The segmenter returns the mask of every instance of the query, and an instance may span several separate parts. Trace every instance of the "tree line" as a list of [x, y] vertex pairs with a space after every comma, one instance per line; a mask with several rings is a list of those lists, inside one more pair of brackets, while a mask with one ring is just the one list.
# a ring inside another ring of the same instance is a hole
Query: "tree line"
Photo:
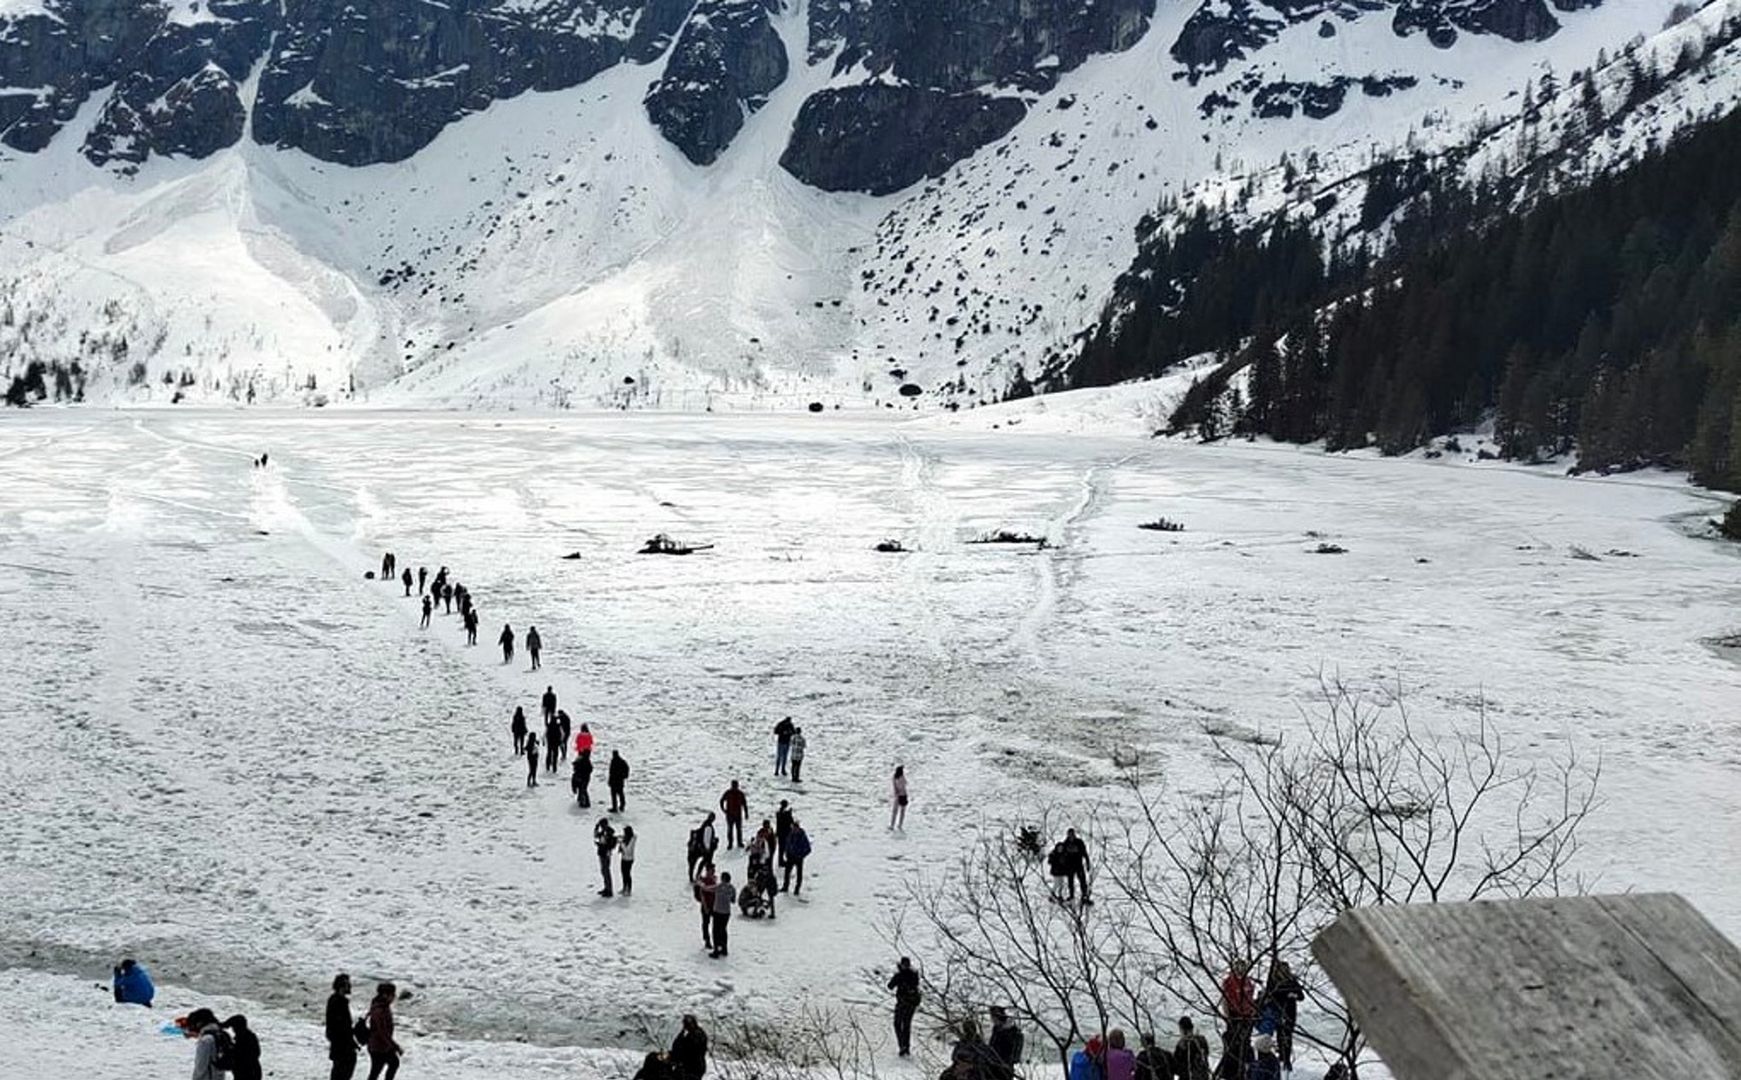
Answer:
[[[1409, 161], [1387, 163], [1365, 194], [1377, 218], [1399, 203], [1390, 252], [1375, 259], [1363, 248], [1326, 254], [1309, 224], [1277, 219], [1240, 227], [1201, 211], [1175, 231], [1153, 233], [1119, 289], [1118, 305], [1089, 336], [1077, 362], [1063, 375], [1065, 385], [1094, 385], [1160, 372], [1188, 355], [1218, 350], [1227, 360], [1190, 392], [1171, 421], [1175, 429], [1195, 428], [1208, 438], [1247, 432], [1337, 449], [1373, 446], [1398, 454], [1492, 416], [1503, 456], [1526, 461], [1576, 448], [1585, 469], [1612, 470], [1657, 465], [1688, 469], [1699, 483], [1741, 491], [1741, 113], [1689, 131], [1630, 167], [1539, 199], [1519, 214], [1493, 214], [1491, 193], [1419, 173]], [[1398, 186], [1417, 192], [1405, 202]]]

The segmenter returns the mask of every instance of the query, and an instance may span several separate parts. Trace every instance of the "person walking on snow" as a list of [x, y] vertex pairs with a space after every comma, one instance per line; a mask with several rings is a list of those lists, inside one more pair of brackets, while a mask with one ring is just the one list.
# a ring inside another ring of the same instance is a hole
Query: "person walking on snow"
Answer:
[[401, 578], [404, 588], [404, 596], [408, 598], [412, 595], [411, 591], [413, 583], [413, 575], [411, 570], [407, 567], [402, 573]]
[[538, 787], [537, 776], [539, 761], [539, 746], [537, 737], [535, 733], [527, 733], [524, 750], [528, 768], [527, 781], [526, 787]]
[[789, 751], [790, 777], [794, 784], [801, 783], [801, 774], [807, 742], [802, 727], [794, 728]]
[[428, 575], [428, 571], [426, 567], [419, 567], [417, 575], [417, 586], [419, 595], [426, 591]]
[[908, 783], [904, 771], [904, 766], [896, 766], [892, 780], [891, 815], [890, 830], [903, 829], [909, 797]]
[[547, 724], [555, 718], [557, 710], [557, 697], [552, 686], [548, 685], [541, 698], [541, 703], [543, 719]]
[[599, 892], [600, 896], [608, 898], [613, 896], [611, 869], [612, 856], [618, 846], [618, 838], [608, 818], [601, 818], [595, 827], [593, 835], [598, 857], [603, 886]]
[[1205, 1037], [1195, 1032], [1193, 1021], [1188, 1017], [1181, 1017], [1178, 1022], [1180, 1037], [1176, 1042], [1172, 1056], [1174, 1076], [1179, 1080], [1210, 1080], [1209, 1047]]
[[515, 636], [510, 624], [504, 624], [504, 627], [497, 641], [503, 650], [503, 665], [512, 663], [514, 655]]
[[775, 817], [775, 834], [776, 848], [779, 864], [783, 867], [787, 862], [786, 848], [795, 818], [794, 812], [791, 808], [788, 800], [781, 799]]
[[574, 749], [577, 754], [590, 754], [593, 750], [595, 741], [588, 724], [582, 722], [579, 733], [574, 736]]
[[711, 866], [704, 865], [700, 875], [695, 881], [693, 887], [694, 895], [700, 906], [702, 939], [705, 947], [711, 952], [713, 948], [712, 933], [712, 919], [713, 897], [718, 884], [718, 880]]
[[511, 731], [514, 742], [514, 751], [517, 756], [524, 753], [528, 727], [523, 708], [516, 706], [511, 723]]
[[626, 898], [632, 895], [633, 882], [632, 871], [636, 856], [637, 837], [632, 826], [625, 825], [618, 847], [620, 861], [621, 893]]
[[795, 728], [792, 718], [788, 716], [774, 726], [776, 742], [776, 753], [775, 772], [777, 776], [787, 775], [791, 741]]
[[545, 724], [545, 772], [553, 774], [557, 771], [559, 755], [564, 748], [560, 734], [560, 728], [553, 717]]
[[898, 1049], [898, 1057], [909, 1057], [911, 1053], [911, 1031], [913, 1019], [922, 1000], [919, 977], [909, 958], [904, 956], [899, 959], [896, 970], [886, 985], [895, 993], [894, 1028]]
[[421, 628], [427, 629], [430, 625], [432, 610], [432, 604], [429, 596], [423, 596], [421, 602]]
[[729, 953], [729, 924], [737, 895], [730, 872], [721, 874], [713, 893], [712, 906], [712, 936], [713, 946], [710, 956], [714, 958], [726, 958]]
[[[785, 872], [781, 891], [791, 891], [795, 897], [801, 895], [805, 860], [812, 851], [810, 839], [800, 823], [794, 819], [792, 830], [786, 841], [786, 861]], [[796, 874], [796, 886], [793, 885], [794, 870]]]
[[1068, 900], [1077, 899], [1077, 887], [1080, 883], [1082, 904], [1091, 904], [1088, 881], [1089, 859], [1086, 845], [1073, 829], [1067, 829], [1066, 837], [1057, 844], [1049, 857], [1050, 869], [1054, 878], [1062, 878], [1068, 886]]
[[327, 1001], [324, 1026], [325, 1037], [329, 1045], [329, 1059], [332, 1063], [331, 1080], [352, 1080], [357, 1062], [358, 1048], [348, 997], [351, 991], [351, 982], [347, 974], [339, 973], [333, 981], [333, 992]]
[[394, 557], [391, 551], [383, 554], [380, 573], [379, 576], [381, 581], [391, 581], [395, 575]]
[[442, 591], [442, 601], [444, 608], [444, 613], [450, 615], [452, 614], [455, 587], [451, 584], [444, 584]]
[[468, 607], [461, 616], [467, 636], [467, 646], [473, 646], [477, 645], [477, 636], [479, 624], [479, 618], [476, 610]]
[[[1016, 1075], [1015, 1070], [1022, 1060], [1025, 1040], [1021, 1028], [1009, 1018], [1007, 1011], [1003, 1006], [993, 1005], [988, 1009], [992, 1025], [988, 1041], [990, 1048], [1004, 1066], [1003, 1073], [1005, 1080], [1010, 1080]], [[1171, 1080], [1167, 1077], [1156, 1080]]]
[[530, 660], [531, 670], [540, 670], [541, 639], [535, 626], [529, 628], [526, 634], [525, 643]]
[[258, 1038], [250, 1028], [245, 1015], [235, 1014], [223, 1022], [222, 1027], [230, 1033], [230, 1050], [226, 1057], [226, 1064], [232, 1080], [262, 1080], [261, 1049]]
[[576, 796], [578, 805], [583, 809], [591, 806], [589, 788], [592, 771], [591, 755], [589, 751], [577, 754], [574, 762], [571, 780], [571, 788]]
[[402, 1049], [394, 1038], [394, 1024], [392, 1005], [397, 996], [396, 987], [391, 982], [380, 984], [368, 1010], [368, 1034], [367, 1047], [370, 1058], [369, 1080], [394, 1080], [399, 1066]]
[[561, 730], [562, 741], [564, 746], [564, 758], [567, 758], [567, 749], [571, 736], [571, 719], [564, 709], [556, 709], [555, 717]]
[[221, 1029], [216, 1016], [209, 1008], [194, 1009], [187, 1017], [182, 1029], [197, 1039], [194, 1057], [193, 1080], [226, 1080], [226, 1073], [223, 1068], [224, 1044], [227, 1040]]
[[611, 799], [611, 812], [626, 811], [626, 784], [630, 771], [629, 763], [614, 749], [607, 773], [607, 782]]
[[740, 848], [744, 846], [743, 833], [743, 819], [747, 811], [747, 798], [741, 788], [738, 780], [734, 779], [719, 800], [719, 806], [725, 815], [728, 850], [735, 847]]

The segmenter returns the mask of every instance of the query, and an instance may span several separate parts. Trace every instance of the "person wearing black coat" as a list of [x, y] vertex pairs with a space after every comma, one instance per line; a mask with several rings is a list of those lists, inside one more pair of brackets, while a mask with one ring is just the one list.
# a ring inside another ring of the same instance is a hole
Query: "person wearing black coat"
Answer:
[[237, 1014], [223, 1022], [222, 1027], [230, 1031], [231, 1045], [225, 1060], [227, 1070], [232, 1080], [262, 1080], [261, 1051], [258, 1039], [249, 1027], [245, 1016]]
[[329, 1044], [329, 1059], [332, 1063], [331, 1080], [352, 1080], [359, 1055], [348, 999], [351, 987], [348, 975], [340, 972], [333, 981], [333, 992], [327, 1001], [324, 1028], [325, 1036]]
[[617, 751], [613, 750], [607, 774], [608, 787], [611, 797], [611, 812], [626, 811], [626, 798], [625, 789], [630, 770], [628, 763]]
[[1172, 1080], [1174, 1073], [1174, 1063], [1171, 1053], [1157, 1044], [1155, 1035], [1151, 1032], [1145, 1032], [1140, 1035], [1141, 1047], [1136, 1058], [1136, 1080]]
[[698, 1080], [705, 1075], [708, 1046], [708, 1037], [693, 1014], [683, 1016], [681, 1029], [673, 1042], [668, 1056], [671, 1063], [684, 1080]]
[[591, 806], [589, 788], [593, 768], [590, 751], [581, 751], [575, 758], [571, 783], [571, 788], [576, 795], [578, 804], [583, 809]]
[[514, 712], [511, 724], [511, 731], [514, 742], [514, 751], [517, 756], [523, 753], [528, 727], [523, 708], [517, 706]]
[[911, 1031], [913, 1018], [922, 1000], [919, 976], [908, 957], [901, 957], [887, 987], [895, 993], [894, 1018], [893, 1022], [899, 1056], [908, 1057], [911, 1053]]
[[1025, 1041], [1022, 1029], [1009, 1018], [1006, 1010], [1000, 1006], [992, 1006], [989, 1011], [992, 1025], [988, 1043], [995, 1055], [1006, 1067], [1005, 1076], [1014, 1076], [1014, 1069], [1022, 1060]]
[[538, 787], [537, 778], [539, 763], [539, 744], [535, 733], [529, 733], [526, 739], [524, 751], [528, 767], [527, 782], [526, 787]]

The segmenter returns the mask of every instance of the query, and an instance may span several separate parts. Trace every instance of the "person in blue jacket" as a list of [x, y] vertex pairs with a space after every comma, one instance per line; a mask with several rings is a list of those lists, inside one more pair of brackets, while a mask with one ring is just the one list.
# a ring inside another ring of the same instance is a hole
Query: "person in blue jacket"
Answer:
[[151, 1008], [155, 993], [155, 987], [146, 969], [129, 957], [113, 969], [113, 989], [114, 999], [117, 1003], [136, 1004]]
[[1087, 1041], [1084, 1047], [1076, 1051], [1072, 1057], [1068, 1074], [1069, 1080], [1105, 1080], [1104, 1061], [1104, 1048], [1100, 1035], [1093, 1035]]

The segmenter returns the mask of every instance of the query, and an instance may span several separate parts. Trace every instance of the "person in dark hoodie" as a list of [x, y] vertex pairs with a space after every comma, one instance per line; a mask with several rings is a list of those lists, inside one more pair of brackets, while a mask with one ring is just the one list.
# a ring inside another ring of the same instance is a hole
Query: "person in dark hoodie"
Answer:
[[468, 605], [462, 616], [467, 638], [467, 646], [473, 646], [477, 645], [477, 636], [479, 625], [479, 615], [476, 609]]
[[511, 723], [511, 731], [514, 742], [514, 751], [517, 756], [524, 752], [528, 727], [523, 708], [516, 706]]
[[394, 1020], [391, 1007], [397, 996], [395, 984], [389, 982], [379, 984], [368, 1010], [368, 1033], [367, 1048], [370, 1058], [369, 1080], [394, 1080], [399, 1066], [402, 1049], [394, 1038]]
[[503, 652], [503, 664], [509, 664], [513, 661], [515, 641], [515, 635], [510, 624], [505, 624], [498, 640]]
[[262, 1080], [261, 1051], [258, 1039], [249, 1027], [246, 1017], [237, 1013], [224, 1021], [222, 1027], [230, 1033], [230, 1047], [225, 1063], [232, 1080]]
[[669, 1050], [669, 1060], [684, 1080], [699, 1080], [705, 1075], [707, 1067], [708, 1037], [693, 1014], [684, 1014], [681, 1027]]
[[1277, 959], [1270, 967], [1260, 1004], [1259, 1030], [1270, 1029], [1274, 1035], [1276, 1052], [1284, 1071], [1293, 1072], [1293, 1046], [1297, 1023], [1298, 1007], [1304, 997], [1303, 988], [1286, 961]]
[[526, 649], [530, 658], [531, 670], [539, 670], [541, 666], [540, 658], [542, 645], [541, 637], [535, 626], [528, 628], [525, 638]]
[[988, 1009], [992, 1025], [988, 1043], [993, 1052], [1005, 1067], [1003, 1075], [1007, 1078], [1015, 1076], [1015, 1070], [1022, 1060], [1025, 1041], [1024, 1035], [1020, 1027], [1010, 1019], [1005, 1008], [994, 1005]]
[[900, 1057], [909, 1057], [911, 1053], [911, 1032], [913, 1019], [922, 1000], [919, 975], [912, 965], [910, 958], [904, 956], [899, 959], [896, 970], [886, 985], [895, 995], [893, 1025]]
[[541, 701], [542, 714], [547, 724], [556, 717], [558, 701], [552, 685], [547, 685], [546, 690], [542, 696]]
[[432, 603], [430, 597], [426, 595], [421, 599], [421, 628], [426, 629], [430, 626], [432, 611]]
[[626, 811], [626, 784], [630, 771], [629, 765], [619, 752], [613, 750], [607, 773], [607, 779], [611, 800], [611, 812]]
[[535, 733], [529, 733], [526, 739], [524, 751], [528, 770], [526, 787], [538, 787], [537, 778], [539, 763], [539, 744]]
[[560, 752], [563, 748], [559, 724], [552, 716], [545, 725], [545, 771], [554, 774], [557, 770]]
[[410, 598], [414, 579], [412, 572], [408, 567], [401, 573], [401, 581], [404, 587], [404, 596]]
[[772, 729], [776, 739], [775, 775], [787, 776], [792, 735], [796, 729], [792, 719], [788, 715]]
[[329, 1059], [332, 1063], [331, 1080], [352, 1080], [357, 1063], [358, 1049], [348, 998], [351, 991], [351, 982], [347, 974], [339, 973], [333, 981], [333, 992], [327, 1001], [324, 1026], [325, 1037], [329, 1045]]
[[589, 808], [591, 804], [589, 788], [591, 776], [593, 769], [590, 751], [579, 753], [574, 761], [571, 782], [571, 789], [576, 796], [578, 805], [582, 808]]

